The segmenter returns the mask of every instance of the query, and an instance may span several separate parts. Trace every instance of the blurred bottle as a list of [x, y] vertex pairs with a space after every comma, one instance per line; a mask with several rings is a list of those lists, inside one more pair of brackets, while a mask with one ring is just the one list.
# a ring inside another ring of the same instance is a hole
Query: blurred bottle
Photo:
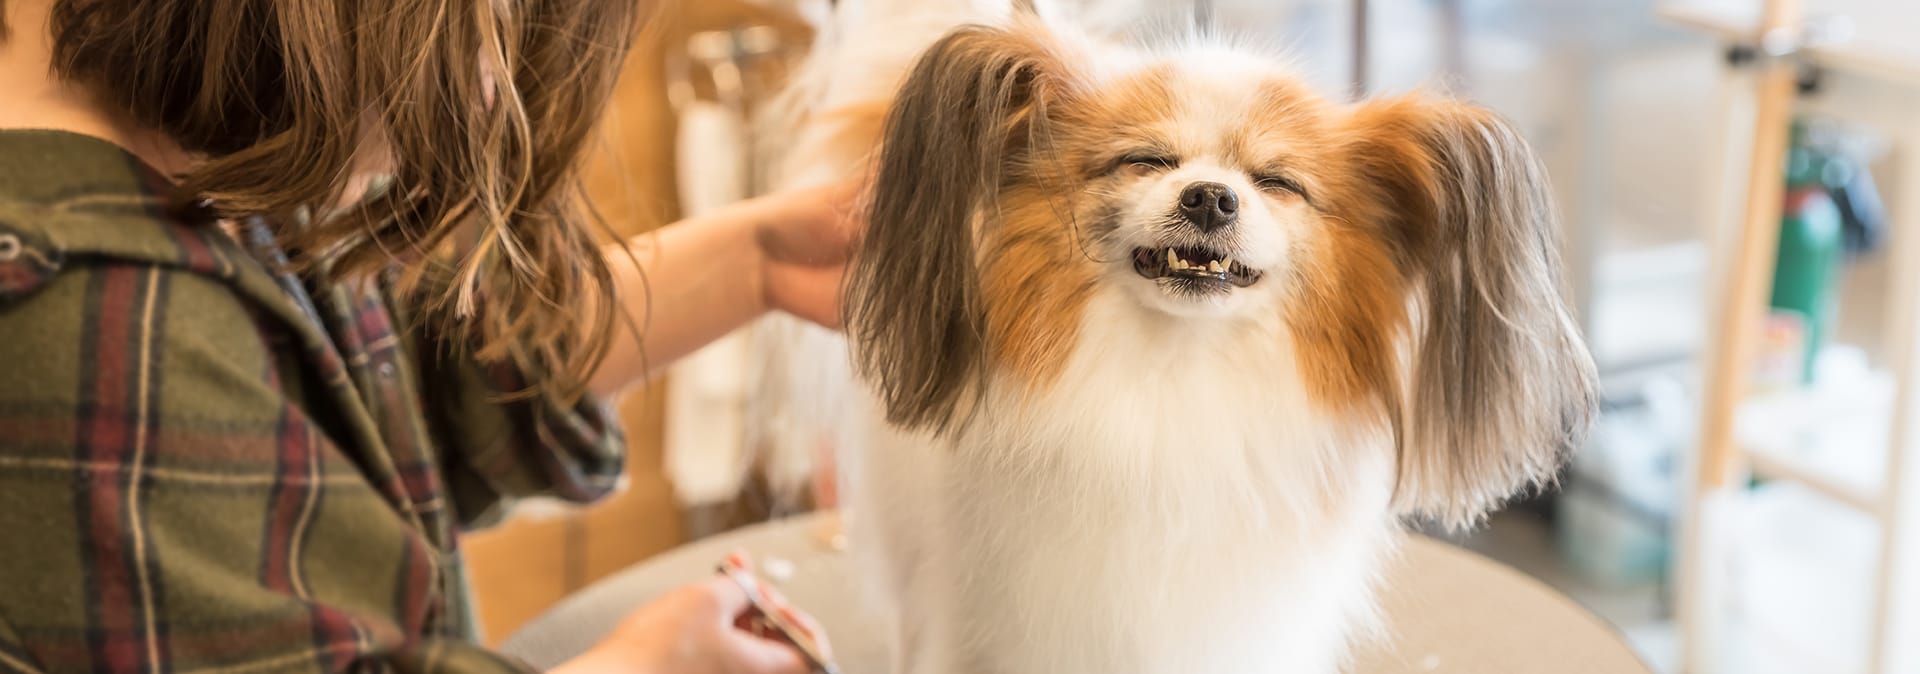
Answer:
[[1835, 139], [1836, 131], [1797, 119], [1792, 128], [1787, 168], [1785, 200], [1770, 303], [1773, 313], [1769, 326], [1767, 360], [1760, 381], [1777, 386], [1805, 386], [1813, 383], [1815, 357], [1830, 339], [1837, 312], [1840, 271], [1849, 257], [1877, 248], [1884, 236], [1878, 196], [1867, 167]]

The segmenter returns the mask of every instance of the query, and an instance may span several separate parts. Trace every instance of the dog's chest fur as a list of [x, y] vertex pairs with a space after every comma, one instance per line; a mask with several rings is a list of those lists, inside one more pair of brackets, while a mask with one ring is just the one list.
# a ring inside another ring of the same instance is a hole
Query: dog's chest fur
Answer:
[[1200, 330], [1147, 314], [1123, 298], [1102, 294], [1089, 305], [1079, 339], [1058, 379], [1033, 390], [1013, 382], [997, 381], [962, 429], [945, 441], [881, 431], [856, 480], [855, 522], [884, 567], [903, 627], [904, 674], [1099, 672], [1153, 674], [1332, 673], [1343, 658], [1349, 638], [1363, 635], [1372, 623], [1371, 581], [1400, 534], [1387, 506], [1392, 484], [1391, 454], [1384, 433], [1342, 421], [1308, 403], [1298, 388], [1290, 350], [1272, 325]]

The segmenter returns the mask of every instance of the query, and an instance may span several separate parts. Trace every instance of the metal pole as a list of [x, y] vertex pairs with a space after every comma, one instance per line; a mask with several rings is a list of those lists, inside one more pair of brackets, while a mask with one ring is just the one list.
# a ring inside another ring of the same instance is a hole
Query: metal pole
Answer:
[[1369, 91], [1369, 54], [1370, 50], [1369, 37], [1370, 30], [1369, 13], [1369, 2], [1365, 0], [1353, 0], [1351, 7], [1351, 22], [1353, 47], [1352, 58], [1352, 94], [1355, 99], [1365, 98]]
[[1464, 23], [1462, 0], [1440, 0], [1441, 21], [1442, 61], [1443, 76], [1454, 94], [1464, 96], [1468, 95], [1470, 83], [1466, 71], [1466, 62], [1464, 46]]

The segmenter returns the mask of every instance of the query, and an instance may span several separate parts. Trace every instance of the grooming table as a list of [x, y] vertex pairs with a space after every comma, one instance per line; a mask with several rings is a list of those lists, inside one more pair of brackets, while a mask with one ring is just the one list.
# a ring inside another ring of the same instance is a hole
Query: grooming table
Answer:
[[[1448, 673], [1473, 674], [1651, 674], [1617, 631], [1561, 594], [1522, 573], [1457, 547], [1413, 536], [1383, 584], [1391, 643], [1361, 653], [1354, 674]], [[791, 601], [817, 618], [831, 638], [845, 674], [885, 674], [886, 646], [879, 639], [889, 631], [860, 610], [846, 558], [822, 542], [835, 523], [823, 515], [814, 515], [750, 527], [686, 545], [615, 574], [574, 595], [509, 638], [502, 649], [543, 669], [556, 665], [596, 643], [633, 608], [681, 584], [707, 577], [730, 550], [745, 549], [760, 563], [762, 571]], [[792, 574], [783, 581], [770, 572], [769, 559], [792, 562]]]

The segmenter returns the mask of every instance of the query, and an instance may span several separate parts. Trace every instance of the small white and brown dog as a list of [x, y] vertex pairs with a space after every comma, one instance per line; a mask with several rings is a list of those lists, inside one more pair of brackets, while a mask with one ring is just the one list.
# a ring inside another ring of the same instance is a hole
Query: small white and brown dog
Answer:
[[896, 623], [899, 674], [1326, 674], [1340, 670], [1353, 643], [1375, 626], [1374, 580], [1396, 548], [1407, 516], [1470, 524], [1512, 493], [1549, 478], [1586, 428], [1596, 399], [1593, 365], [1563, 304], [1546, 176], [1521, 136], [1494, 114], [1462, 103], [1419, 95], [1347, 105], [1308, 90], [1277, 60], [1199, 39], [1156, 50], [1104, 45], [1027, 17], [946, 32], [892, 89], [879, 145], [870, 223], [851, 271], [846, 307], [853, 362], [871, 396], [872, 436], [847, 464], [855, 545], [875, 554]]

